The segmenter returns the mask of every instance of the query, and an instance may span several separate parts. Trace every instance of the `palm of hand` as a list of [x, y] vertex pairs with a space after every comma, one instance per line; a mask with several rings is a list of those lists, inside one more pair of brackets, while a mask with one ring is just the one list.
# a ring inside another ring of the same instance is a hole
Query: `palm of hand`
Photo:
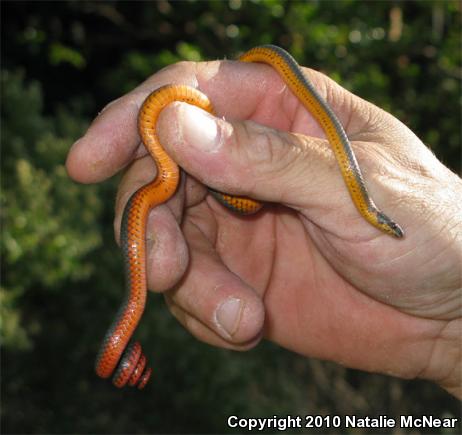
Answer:
[[[429, 349], [420, 347], [418, 353], [412, 350], [417, 347], [410, 337], [414, 337], [417, 330], [422, 338], [434, 334], [441, 326], [438, 321], [430, 324], [423, 318], [407, 314], [399, 308], [425, 316], [426, 301], [419, 298], [421, 288], [408, 288], [405, 280], [409, 270], [416, 270], [419, 260], [414, 256], [405, 254], [412, 249], [402, 243], [378, 232], [361, 219], [351, 204], [344, 205], [350, 209], [344, 214], [341, 206], [350, 200], [338, 173], [340, 184], [338, 213], [316, 209], [316, 200], [311, 204], [296, 203], [289, 194], [286, 202], [298, 211], [279, 205], [271, 205], [254, 217], [236, 217], [211, 199], [192, 208], [186, 215], [184, 228], [190, 226], [200, 228], [200, 237], [210, 249], [209, 253], [213, 260], [222, 263], [231, 281], [240, 280], [254, 290], [263, 301], [266, 315], [265, 334], [267, 338], [299, 353], [337, 361], [358, 368], [398, 373], [402, 376], [413, 376], [425, 365]], [[251, 118], [267, 125], [320, 137], [319, 128], [291, 96], [280, 92], [261, 101]], [[358, 140], [369, 137], [373, 128], [358, 117], [350, 121], [349, 127], [356, 130], [355, 136]], [[396, 353], [403, 353], [416, 362], [409, 363], [410, 369], [395, 366]], [[267, 106], [288, 108], [285, 113], [293, 113], [293, 119], [276, 116], [274, 120]], [[189, 239], [185, 230], [189, 246], [194, 249], [196, 234]], [[203, 262], [202, 276], [207, 276], [207, 262]], [[353, 233], [363, 233], [363, 227], [366, 235], [358, 238]], [[335, 220], [346, 218], [350, 221], [344, 224]], [[372, 131], [375, 139], [380, 138], [380, 132]], [[197, 332], [200, 338], [213, 342], [202, 334]], [[380, 143], [373, 142], [372, 149], [380, 147]], [[393, 347], [395, 353], [392, 358], [389, 351]], [[220, 285], [228, 285], [225, 277]]]

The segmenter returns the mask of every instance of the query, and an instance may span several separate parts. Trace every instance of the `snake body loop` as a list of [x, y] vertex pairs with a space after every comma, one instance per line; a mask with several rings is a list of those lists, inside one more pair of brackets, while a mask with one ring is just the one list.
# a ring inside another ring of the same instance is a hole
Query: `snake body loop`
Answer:
[[[114, 374], [113, 381], [114, 385], [121, 387], [127, 384], [143, 388], [149, 380], [151, 369], [147, 368], [146, 359], [138, 342], [131, 344], [129, 342], [140, 320], [144, 310], [147, 292], [146, 275], [146, 240], [145, 235], [147, 218], [150, 210], [154, 207], [165, 202], [173, 196], [178, 186], [180, 174], [179, 167], [168, 155], [159, 142], [156, 131], [156, 125], [159, 114], [167, 105], [174, 101], [180, 101], [195, 105], [213, 114], [213, 108], [208, 98], [198, 90], [185, 85], [168, 85], [155, 90], [146, 98], [139, 112], [138, 127], [142, 141], [157, 165], [157, 175], [152, 182], [142, 187], [131, 196], [124, 210], [121, 228], [121, 242], [124, 258], [127, 294], [125, 300], [105, 337], [96, 362], [96, 372], [100, 377], [107, 378]], [[348, 138], [341, 124], [330, 107], [318, 93], [294, 59], [283, 49], [269, 44], [249, 50], [238, 59], [245, 62], [261, 62], [272, 66], [295, 95], [321, 126], [333, 150], [346, 185], [353, 201], [360, 214], [370, 223], [386, 233], [399, 238], [404, 235], [400, 227], [377, 208], [368, 193], [362, 174]], [[262, 204], [250, 198], [233, 196], [214, 191], [210, 191], [217, 200], [230, 209], [242, 214], [254, 213], [260, 209]]]

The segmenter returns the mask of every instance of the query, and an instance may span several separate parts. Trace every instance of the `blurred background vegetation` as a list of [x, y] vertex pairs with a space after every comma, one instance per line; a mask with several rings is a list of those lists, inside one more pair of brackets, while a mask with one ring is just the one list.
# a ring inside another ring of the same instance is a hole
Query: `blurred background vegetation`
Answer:
[[423, 381], [407, 381], [345, 369], [336, 365], [300, 357], [266, 342], [244, 355], [213, 348], [196, 341], [169, 315], [160, 296], [152, 294], [138, 333], [155, 368], [152, 383], [144, 392], [115, 390], [109, 383], [97, 379], [92, 368], [98, 347], [120, 301], [123, 290], [121, 256], [113, 239], [112, 220], [117, 178], [98, 186], [80, 186], [68, 179], [63, 163], [70, 145], [83, 133], [91, 120], [106, 103], [127, 92], [161, 67], [183, 59], [193, 60], [231, 58], [257, 44], [272, 43], [285, 47], [303, 64], [324, 71], [344, 86], [396, 115], [421, 137], [445, 164], [460, 173], [461, 14], [459, 1], [369, 2], [356, 1], [326, 2], [243, 1], [239, 0], [170, 2], [165, 0], [154, 2], [77, 1], [57, 2], [1, 2], [1, 138], [2, 144], [1, 239], [2, 433], [211, 433], [238, 432], [226, 428], [227, 415], [256, 416], [322, 414], [397, 415], [404, 414], [460, 417], [459, 402], [434, 385]]

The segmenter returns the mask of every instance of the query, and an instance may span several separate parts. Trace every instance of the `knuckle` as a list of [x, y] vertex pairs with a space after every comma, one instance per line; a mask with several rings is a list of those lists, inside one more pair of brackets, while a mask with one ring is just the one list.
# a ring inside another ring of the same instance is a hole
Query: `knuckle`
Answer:
[[255, 131], [250, 140], [250, 146], [246, 148], [249, 155], [249, 160], [254, 167], [258, 166], [258, 172], [263, 176], [271, 175], [276, 176], [293, 172], [296, 168], [298, 163], [303, 156], [304, 152], [303, 142], [295, 135], [290, 133], [265, 128], [261, 132]]
[[277, 134], [269, 133], [269, 129], [252, 122], [243, 122], [236, 125], [234, 131], [234, 140], [236, 144], [234, 148], [239, 155], [239, 157], [243, 157], [242, 161], [247, 165], [253, 169], [257, 166], [261, 167], [266, 166], [272, 167], [274, 162], [278, 160], [283, 152], [284, 145], [282, 143], [282, 138]]
[[193, 71], [195, 67], [195, 62], [183, 60], [178, 62], [168, 65], [159, 70], [155, 75], [158, 76], [169, 75], [167, 76], [176, 75], [181, 75], [187, 72]]
[[279, 131], [251, 122], [243, 122], [237, 124], [234, 129], [232, 148], [231, 152], [237, 154], [234, 158], [240, 162], [240, 171], [243, 178], [251, 180], [254, 185], [265, 182], [270, 178], [284, 180], [284, 183], [275, 183], [274, 188], [282, 191], [272, 193], [281, 198], [284, 196], [284, 186], [297, 184], [296, 180], [306, 171], [307, 151], [306, 143], [300, 135]]

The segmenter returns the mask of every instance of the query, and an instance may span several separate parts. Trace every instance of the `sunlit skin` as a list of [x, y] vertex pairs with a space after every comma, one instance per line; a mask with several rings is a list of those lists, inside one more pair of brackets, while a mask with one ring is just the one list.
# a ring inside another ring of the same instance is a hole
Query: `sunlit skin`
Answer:
[[[179, 166], [167, 153], [159, 140], [157, 128], [158, 118], [163, 109], [173, 102], [184, 102], [216, 115], [208, 97], [195, 88], [183, 85], [169, 84], [156, 89], [149, 94], [141, 106], [138, 117], [138, 129], [142, 143], [156, 163], [156, 178], [136, 191], [130, 198], [124, 209], [120, 232], [120, 241], [124, 259], [126, 281], [126, 296], [106, 334], [96, 360], [96, 373], [103, 378], [109, 378], [114, 372], [113, 383], [120, 388], [128, 384], [137, 384], [139, 376], [142, 380], [139, 385], [143, 388], [149, 381], [151, 370], [148, 366], [145, 374], [146, 361], [139, 343], [129, 347], [129, 342], [139, 323], [145, 308], [147, 293], [146, 270], [146, 228], [147, 218], [151, 209], [169, 200], [178, 189], [180, 174]], [[401, 227], [377, 208], [368, 191], [355, 155], [344, 129], [334, 112], [318, 93], [292, 56], [282, 48], [272, 45], [264, 45], [253, 48], [239, 57], [241, 62], [258, 62], [268, 64], [277, 71], [287, 86], [319, 124], [333, 151], [351, 198], [358, 211], [370, 224], [392, 236], [402, 238], [404, 234]], [[242, 215], [253, 214], [260, 210], [264, 204], [249, 197], [232, 195], [210, 190], [215, 199], [229, 209]], [[211, 131], [216, 133], [216, 128], [212, 127]], [[208, 126], [200, 126], [206, 130]]]
[[[406, 378], [419, 377], [434, 381], [460, 397], [461, 323], [461, 180], [442, 165], [411, 131], [390, 115], [348, 92], [320, 73], [305, 68], [305, 72], [333, 109], [346, 129], [370, 191], [378, 206], [390, 213], [405, 230], [407, 236], [399, 241], [366, 224], [353, 205], [328, 144], [316, 122], [284, 85], [275, 70], [265, 65], [226, 61], [197, 63], [178, 63], [158, 72], [131, 93], [113, 102], [94, 122], [84, 137], [72, 147], [66, 164], [71, 177], [83, 183], [101, 182], [128, 165], [117, 196], [115, 231], [118, 238], [122, 210], [131, 194], [155, 176], [155, 165], [141, 145], [136, 126], [139, 107], [151, 90], [172, 82], [200, 88], [211, 100], [219, 117], [215, 118], [182, 103], [173, 103], [162, 112], [157, 123], [159, 138], [170, 155], [192, 177], [184, 177], [180, 188], [171, 201], [152, 210], [147, 225], [148, 288], [163, 293], [172, 312], [193, 335], [211, 344], [238, 350], [253, 348], [263, 336], [300, 354], [336, 361], [347, 366]], [[238, 217], [208, 196], [204, 184], [221, 191], [273, 202], [253, 217]], [[197, 147], [209, 143], [215, 124], [220, 146], [207, 153]], [[237, 311], [237, 319], [219, 310], [227, 300]]]

